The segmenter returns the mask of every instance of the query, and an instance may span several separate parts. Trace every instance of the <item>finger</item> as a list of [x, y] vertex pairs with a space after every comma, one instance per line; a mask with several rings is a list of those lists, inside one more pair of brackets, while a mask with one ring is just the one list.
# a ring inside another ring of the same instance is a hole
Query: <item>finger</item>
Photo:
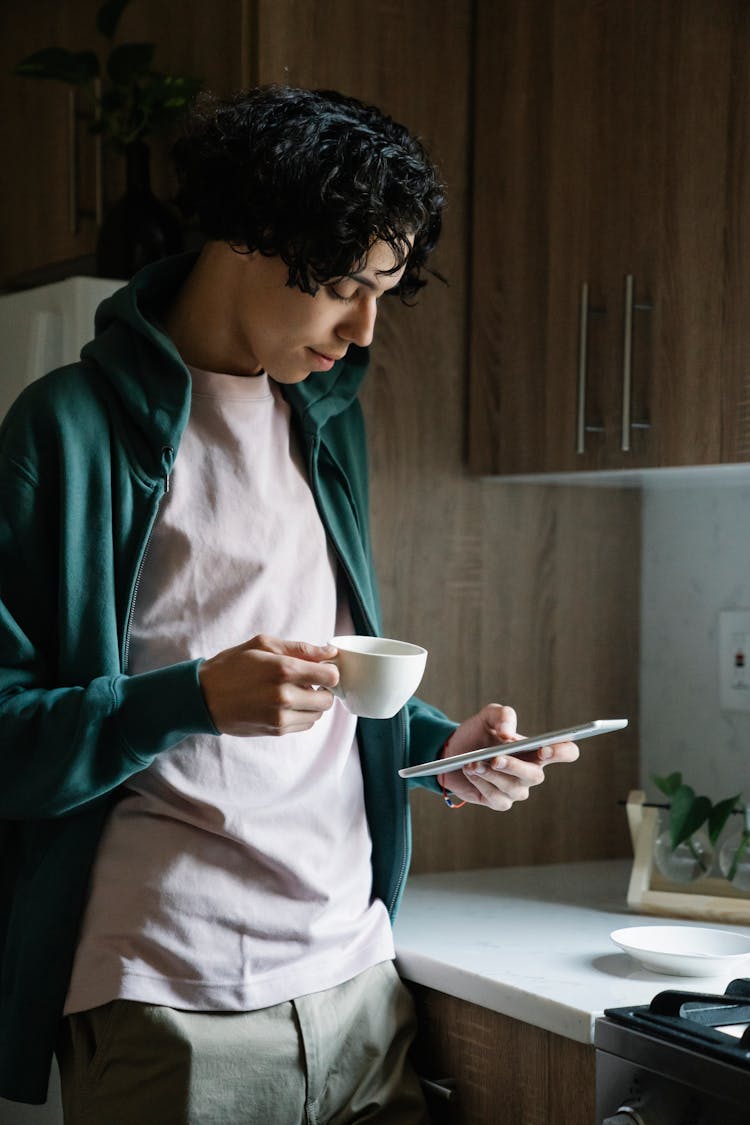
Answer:
[[497, 739], [504, 740], [520, 737], [517, 733], [517, 713], [511, 706], [494, 703], [484, 708], [480, 714], [486, 728], [490, 735]]
[[296, 689], [296, 694], [288, 705], [289, 709], [295, 712], [323, 714], [333, 706], [335, 697], [329, 690], [316, 688], [307, 689]]
[[277, 736], [309, 730], [331, 708], [334, 698], [328, 691], [317, 691], [301, 692], [296, 688], [287, 692], [273, 705], [268, 707], [259, 724], [262, 730], [255, 729], [249, 733], [264, 733]]
[[[275, 680], [282, 684], [291, 683], [306, 687], [311, 686], [323, 687], [331, 689], [336, 686], [339, 680], [339, 669], [330, 662], [331, 654], [335, 655], [336, 651], [330, 647], [309, 645], [305, 642], [287, 642], [260, 634], [245, 645], [240, 647], [240, 651], [259, 655], [266, 665], [266, 671], [270, 680]], [[327, 660], [311, 660], [304, 657], [292, 655], [290, 651], [321, 653], [327, 655]]]
[[320, 718], [322, 714], [317, 714], [298, 712], [285, 712], [276, 723], [270, 722], [262, 727], [254, 726], [246, 733], [256, 735], [267, 735], [276, 737], [303, 732], [311, 729]]
[[511, 801], [524, 800], [528, 798], [530, 787], [541, 783], [544, 779], [544, 771], [538, 767], [534, 767], [534, 772], [529, 776], [520, 777], [515, 773], [508, 772], [502, 768], [489, 766], [483, 762], [479, 762], [473, 768], [467, 767], [465, 772], [473, 783], [480, 783], [482, 792], [486, 794], [488, 786], [505, 794]]
[[339, 671], [336, 665], [326, 662], [318, 663], [285, 655], [282, 659], [281, 668], [283, 680], [300, 687], [321, 688], [333, 689], [339, 682]]
[[502, 706], [500, 713], [500, 717], [495, 729], [498, 737], [503, 740], [514, 740], [522, 737], [517, 730], [517, 715], [515, 709], [509, 706]]
[[307, 662], [316, 662], [329, 661], [337, 655], [338, 650], [331, 643], [321, 646], [299, 641], [286, 641], [284, 651], [288, 655]]
[[489, 703], [462, 726], [476, 728], [477, 738], [477, 745], [481, 746], [482, 742], [502, 740], [515, 737], [517, 722], [517, 715], [513, 708], [504, 703]]
[[576, 761], [580, 755], [580, 751], [578, 745], [572, 742], [563, 742], [540, 748], [536, 753], [536, 760], [543, 765]]
[[487, 776], [489, 771], [483, 774], [471, 772], [467, 766], [464, 772], [464, 782], [469, 788], [471, 794], [464, 799], [492, 808], [497, 811], [508, 811], [517, 800], [522, 800], [528, 797], [528, 790], [521, 786], [515, 786], [511, 785], [506, 789], [500, 787]]
[[280, 684], [271, 696], [273, 706], [280, 712], [322, 713], [332, 708], [335, 696], [328, 690], [303, 685], [288, 681]]
[[526, 786], [534, 786], [542, 783], [545, 777], [543, 768], [535, 758], [525, 759], [515, 755], [507, 754], [498, 756], [485, 762], [488, 767], [490, 775], [515, 778]]
[[320, 646], [307, 642], [282, 639], [268, 634], [258, 634], [247, 643], [246, 647], [298, 659], [307, 662], [314, 662], [329, 661], [336, 656], [338, 650], [332, 645], [328, 644]]

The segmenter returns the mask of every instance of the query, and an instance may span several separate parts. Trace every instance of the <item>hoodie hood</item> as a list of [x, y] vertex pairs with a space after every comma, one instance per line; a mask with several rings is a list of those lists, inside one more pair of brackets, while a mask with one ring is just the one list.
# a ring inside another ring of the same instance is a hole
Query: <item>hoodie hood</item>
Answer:
[[[188, 369], [161, 325], [161, 318], [196, 262], [198, 254], [194, 252], [167, 258], [144, 268], [126, 285], [100, 304], [95, 317], [95, 338], [82, 349], [82, 361], [95, 366], [108, 383], [109, 388], [147, 446], [160, 452], [166, 448], [177, 449], [189, 415], [191, 379]], [[351, 345], [346, 356], [327, 373], [317, 373], [300, 383], [281, 387], [307, 434], [318, 432], [330, 418], [346, 409], [356, 397], [368, 364], [368, 350]]]
[[96, 366], [120, 406], [147, 444], [160, 450], [167, 446], [177, 447], [188, 418], [190, 405], [190, 375], [172, 342], [160, 325], [161, 315], [181, 286], [198, 256], [193, 253], [163, 260], [143, 269], [125, 286], [99, 305], [95, 319], [95, 338], [82, 349], [82, 361]]

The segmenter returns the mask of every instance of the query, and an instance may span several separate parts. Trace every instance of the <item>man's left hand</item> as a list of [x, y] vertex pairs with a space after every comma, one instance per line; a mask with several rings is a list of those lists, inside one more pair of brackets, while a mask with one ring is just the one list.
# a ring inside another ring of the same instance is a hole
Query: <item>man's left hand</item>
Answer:
[[[463, 801], [484, 806], [497, 811], [508, 811], [517, 801], [528, 800], [530, 789], [544, 781], [544, 766], [555, 763], [575, 761], [579, 755], [578, 745], [571, 742], [560, 742], [518, 755], [505, 754], [469, 764], [462, 769], [438, 776], [439, 783]], [[442, 756], [450, 756], [518, 740], [524, 737], [517, 733], [517, 717], [513, 707], [490, 703], [477, 714], [463, 722], [452, 735]]]

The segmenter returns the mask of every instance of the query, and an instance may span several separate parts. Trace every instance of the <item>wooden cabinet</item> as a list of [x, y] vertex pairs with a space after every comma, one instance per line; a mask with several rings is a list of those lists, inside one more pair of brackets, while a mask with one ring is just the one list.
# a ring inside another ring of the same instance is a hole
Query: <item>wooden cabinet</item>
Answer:
[[0, 149], [8, 163], [0, 190], [0, 274], [3, 281], [49, 263], [92, 253], [95, 239], [95, 146], [85, 135], [85, 124], [76, 118], [76, 106], [67, 87], [55, 83], [20, 79], [11, 73], [13, 66], [27, 55], [48, 45], [83, 49], [95, 46], [94, 15], [96, 5], [40, 0], [32, 5], [11, 0], [0, 6], [0, 93], [4, 110], [0, 119]]
[[[427, 790], [412, 791], [414, 871], [429, 871], [566, 861], [630, 855], [625, 813], [613, 812], [638, 779], [638, 676], [640, 496], [637, 490], [519, 488], [471, 478], [464, 471], [468, 256], [470, 139], [474, 0], [374, 0], [358, 7], [346, 0], [259, 0], [257, 26], [258, 80], [341, 89], [375, 104], [416, 130], [438, 162], [448, 191], [445, 226], [433, 265], [450, 284], [431, 280], [413, 308], [382, 301], [370, 369], [361, 396], [368, 428], [371, 471], [373, 534], [387, 632], [421, 639], [431, 653], [420, 695], [459, 720], [495, 698], [518, 707], [521, 729], [548, 729], [579, 716], [621, 714], [632, 719], [615, 752], [583, 754], [574, 768], [551, 772], [524, 807], [496, 817], [476, 806], [451, 815]], [[505, 57], [495, 63], [511, 82]], [[505, 175], [518, 167], [503, 163]]]
[[[106, 56], [109, 43], [95, 32], [95, 17], [102, 0], [4, 0], [0, 7], [0, 95], [4, 109], [0, 121], [0, 148], [8, 165], [0, 189], [0, 285], [12, 285], [18, 278], [42, 272], [57, 263], [89, 258], [91, 267], [98, 229], [97, 210], [116, 200], [123, 190], [124, 172], [120, 158], [103, 156], [87, 128], [87, 107], [79, 91], [73, 103], [71, 90], [61, 83], [18, 78], [11, 73], [17, 61], [46, 46], [97, 50], [101, 59]], [[202, 78], [207, 88], [226, 94], [249, 79], [248, 0], [217, 0], [209, 6], [192, 1], [179, 6], [179, 19], [170, 0], [136, 0], [124, 14], [115, 41], [156, 42], [155, 67], [161, 70], [194, 74]], [[153, 139], [152, 177], [154, 190], [164, 198], [173, 191], [164, 139]]]
[[750, 197], [746, 168], [748, 13], [742, 0], [657, 0], [592, 4], [584, 0], [478, 0], [475, 62], [472, 281], [470, 309], [469, 465], [476, 472], [510, 474], [744, 461], [750, 451], [749, 380], [744, 308], [749, 300], [747, 209]]
[[559, 1125], [593, 1125], [595, 1114], [595, 1054], [593, 1046], [578, 1043], [473, 1004], [418, 985], [410, 985], [418, 1013], [419, 1031], [412, 1057], [420, 1077], [444, 1088], [448, 1079], [454, 1084], [453, 1095], [448, 1102], [426, 1086], [434, 1125], [495, 1125], [538, 1122]]

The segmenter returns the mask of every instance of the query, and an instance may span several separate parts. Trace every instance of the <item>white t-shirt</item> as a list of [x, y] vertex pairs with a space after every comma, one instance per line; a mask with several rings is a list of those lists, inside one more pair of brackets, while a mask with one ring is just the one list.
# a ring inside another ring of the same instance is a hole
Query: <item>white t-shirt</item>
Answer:
[[[66, 1013], [88, 1009], [117, 997], [196, 1010], [251, 1010], [333, 986], [395, 953], [385, 904], [371, 900], [371, 843], [364, 811], [363, 785], [353, 718], [338, 700], [309, 731], [277, 737], [191, 736], [129, 780], [126, 796], [115, 806], [99, 847], [65, 1009]], [[136, 673], [220, 651], [261, 634], [322, 644], [353, 629], [346, 599], [337, 597], [336, 566], [291, 432], [289, 409], [275, 384], [264, 375], [246, 378], [194, 370], [191, 415], [147, 551], [134, 608], [128, 673]]]

